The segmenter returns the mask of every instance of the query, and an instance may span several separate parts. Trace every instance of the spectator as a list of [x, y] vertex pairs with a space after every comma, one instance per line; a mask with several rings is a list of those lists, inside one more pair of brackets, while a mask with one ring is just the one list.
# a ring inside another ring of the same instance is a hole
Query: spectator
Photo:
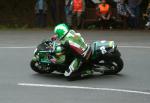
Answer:
[[100, 22], [101, 20], [102, 26], [103, 27], [105, 28], [108, 27], [108, 24], [112, 23], [110, 22], [111, 18], [110, 19], [111, 15], [111, 8], [109, 4], [105, 2], [107, 1], [106, 0], [102, 0], [100, 4], [98, 5], [96, 9], [97, 9], [97, 15]]
[[78, 27], [76, 28], [81, 28], [82, 21], [83, 17], [83, 13], [85, 10], [85, 0], [72, 0], [72, 4], [71, 2], [72, 8], [72, 26], [74, 26], [74, 25]]
[[140, 21], [139, 23], [140, 19], [140, 14], [141, 16], [140, 11], [141, 13], [140, 9], [140, 5], [142, 1], [143, 0], [128, 0], [128, 4], [131, 10], [135, 16], [134, 18], [132, 17], [130, 17], [130, 23], [129, 21], [131, 28], [139, 28], [139, 27]]
[[148, 20], [146, 24], [146, 27], [149, 28], [150, 28], [150, 2], [149, 2], [146, 13], [147, 15]]
[[142, 0], [142, 3], [141, 1], [140, 6], [142, 13], [145, 13], [148, 6], [148, 4], [150, 1], [148, 0]]
[[71, 5], [71, 1], [73, 0], [65, 0], [65, 8], [66, 20], [67, 24], [71, 26], [71, 21], [72, 11], [71, 13], [72, 10]]
[[36, 26], [39, 27], [46, 27], [46, 23], [47, 9], [47, 5], [45, 0], [36, 0], [35, 8], [36, 20]]
[[52, 23], [54, 27], [56, 25], [58, 20], [57, 19], [57, 15], [56, 10], [57, 12], [56, 0], [50, 0], [50, 12], [52, 20]]
[[141, 14], [141, 18], [140, 16], [141, 20], [140, 24], [141, 28], [145, 29], [143, 28], [145, 28], [145, 24], [146, 24], [148, 18], [147, 17], [147, 13], [146, 13], [148, 5], [150, 1], [148, 0], [142, 0], [141, 5], [140, 3]]
[[111, 8], [112, 16], [116, 17], [117, 10], [116, 6], [117, 8], [116, 3], [117, 5], [116, 0], [107, 0], [107, 3], [111, 5]]
[[65, 13], [64, 8], [65, 4], [65, 0], [49, 0], [50, 2], [50, 11], [52, 19], [53, 25], [54, 26], [65, 21]]
[[134, 18], [135, 16], [132, 12], [129, 7], [125, 1], [126, 0], [119, 0], [121, 1], [117, 1], [117, 14], [121, 20], [123, 24], [123, 26], [124, 30], [127, 26], [128, 21], [129, 17], [130, 17]]

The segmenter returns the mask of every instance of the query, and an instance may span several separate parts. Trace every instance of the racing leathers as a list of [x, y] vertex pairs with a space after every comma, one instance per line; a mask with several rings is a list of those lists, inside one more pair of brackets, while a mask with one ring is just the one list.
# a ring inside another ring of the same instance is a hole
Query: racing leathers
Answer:
[[83, 77], [89, 75], [93, 74], [92, 73], [92, 71], [88, 70], [83, 73], [83, 71], [81, 74], [77, 74], [74, 72], [78, 71], [78, 70], [84, 61], [88, 60], [92, 52], [91, 53], [91, 49], [89, 45], [85, 43], [84, 39], [83, 38], [80, 34], [81, 33], [77, 33], [73, 30], [69, 30], [67, 34], [66, 32], [66, 34], [60, 41], [61, 43], [69, 54], [72, 54], [69, 56], [73, 56], [74, 58], [73, 60], [66, 71], [65, 71], [64, 75], [69, 78], [76, 77], [74, 76], [79, 76]]

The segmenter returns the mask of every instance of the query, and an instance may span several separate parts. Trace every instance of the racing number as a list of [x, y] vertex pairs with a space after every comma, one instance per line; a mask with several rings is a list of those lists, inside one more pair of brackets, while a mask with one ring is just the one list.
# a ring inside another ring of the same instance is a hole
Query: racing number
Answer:
[[100, 47], [101, 53], [104, 54], [107, 52], [105, 48], [105, 46], [101, 46], [103, 47]]

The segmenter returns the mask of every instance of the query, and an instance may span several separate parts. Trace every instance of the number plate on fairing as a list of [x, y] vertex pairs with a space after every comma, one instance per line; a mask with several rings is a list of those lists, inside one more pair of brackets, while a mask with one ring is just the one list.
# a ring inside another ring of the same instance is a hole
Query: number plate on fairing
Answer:
[[102, 40], [104, 41], [97, 41], [92, 44], [92, 48], [94, 49], [94, 54], [97, 55], [105, 55], [106, 54], [114, 51], [115, 45], [114, 41], [108, 41]]

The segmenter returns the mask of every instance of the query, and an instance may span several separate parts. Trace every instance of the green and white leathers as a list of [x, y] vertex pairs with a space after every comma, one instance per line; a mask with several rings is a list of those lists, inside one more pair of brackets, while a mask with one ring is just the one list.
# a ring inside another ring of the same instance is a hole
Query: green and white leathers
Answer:
[[78, 70], [81, 64], [83, 64], [80, 62], [82, 62], [81, 58], [83, 58], [87, 59], [87, 56], [88, 58], [91, 52], [88, 51], [90, 51], [89, 47], [85, 42], [83, 38], [80, 34], [81, 33], [77, 33], [73, 30], [69, 30], [67, 26], [64, 24], [58, 24], [60, 25], [56, 26], [54, 31], [56, 34], [62, 45], [66, 45], [66, 43], [68, 48], [69, 46], [69, 49], [72, 55], [77, 55], [74, 57], [76, 57], [72, 62], [69, 67], [67, 71], [63, 74], [67, 77], [70, 76], [74, 73], [74, 71]]

